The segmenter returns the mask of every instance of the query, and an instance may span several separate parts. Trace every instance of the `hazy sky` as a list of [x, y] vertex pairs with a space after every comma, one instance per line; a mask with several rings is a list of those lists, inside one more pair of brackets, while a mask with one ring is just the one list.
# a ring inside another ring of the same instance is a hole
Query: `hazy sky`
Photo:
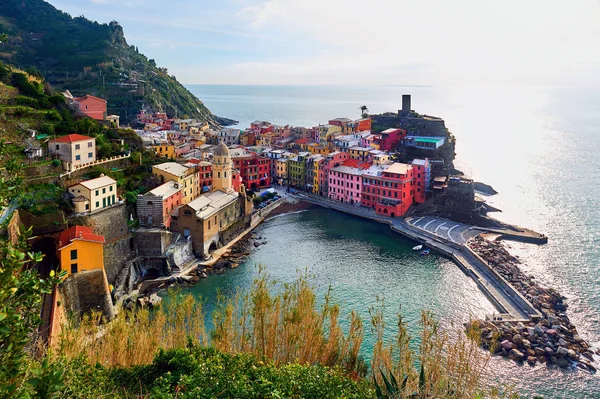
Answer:
[[600, 84], [600, 0], [506, 0], [500, 1], [470, 0], [213, 0], [49, 0], [52, 4], [74, 16], [82, 15], [100, 22], [118, 21], [124, 28], [128, 42], [138, 46], [140, 51], [164, 66], [183, 83], [234, 84], [439, 84], [478, 83], [563, 85], [568, 84]]

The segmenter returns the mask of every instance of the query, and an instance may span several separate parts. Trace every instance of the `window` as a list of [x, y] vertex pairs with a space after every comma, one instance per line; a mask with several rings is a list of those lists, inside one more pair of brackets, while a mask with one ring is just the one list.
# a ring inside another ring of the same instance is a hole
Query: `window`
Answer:
[[71, 250], [70, 253], [70, 259], [72, 260], [76, 260], [77, 258], [77, 250]]
[[79, 150], [80, 148], [80, 144], [76, 144], [75, 147], [76, 150]]
[[97, 209], [99, 206], [99, 201], [96, 201], [95, 206]]
[[75, 159], [78, 160], [82, 159], [81, 158], [81, 156], [80, 155], [76, 155]]
[[93, 153], [89, 152], [91, 153], [88, 153], [88, 158], [92, 158], [93, 157]]
[[72, 265], [71, 263], [71, 274], [77, 273], [78, 271], [78, 265], [77, 263], [73, 263]]
[[96, 190], [95, 193], [96, 196], [100, 195], [99, 194], [99, 190]]
[[114, 193], [112, 196], [112, 203], [114, 204], [116, 202]]
[[60, 148], [61, 147], [57, 144], [55, 147], [56, 150], [59, 150]]
[[102, 188], [102, 193], [105, 194], [106, 192], [106, 188]]
[[89, 210], [89, 204], [86, 204], [85, 207], [86, 210]]
[[109, 192], [110, 190], [112, 193], [113, 189], [113, 186], [110, 186], [109, 188]]
[[93, 146], [93, 142], [88, 142], [88, 148], [92, 148]]

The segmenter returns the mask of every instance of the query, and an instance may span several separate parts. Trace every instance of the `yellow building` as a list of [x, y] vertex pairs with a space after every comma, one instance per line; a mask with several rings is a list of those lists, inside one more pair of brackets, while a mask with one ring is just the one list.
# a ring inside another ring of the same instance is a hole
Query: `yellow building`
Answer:
[[351, 147], [345, 152], [348, 152], [350, 158], [356, 160], [364, 161], [368, 161], [371, 157], [371, 151], [373, 151], [373, 147], [367, 147], [353, 146], [355, 147]]
[[286, 183], [288, 178], [287, 163], [288, 159], [286, 158], [279, 158], [274, 161], [275, 163], [275, 174], [278, 180], [281, 184], [285, 184]]
[[331, 152], [329, 148], [329, 146], [325, 145], [315, 144], [317, 143], [311, 143], [308, 147], [308, 151], [312, 154], [318, 154], [326, 156], [327, 155]]
[[61, 269], [66, 271], [68, 275], [91, 270], [104, 269], [103, 247], [105, 242], [104, 236], [94, 234], [90, 227], [82, 226], [74, 226], [60, 233], [58, 247], [58, 255]]
[[152, 148], [154, 151], [158, 156], [170, 159], [175, 159], [175, 145], [171, 144], [159, 144], [157, 145], [152, 145]]
[[321, 165], [323, 161], [321, 159], [314, 162], [313, 163], [313, 185], [312, 190], [313, 194], [319, 194], [319, 174]]
[[68, 191], [73, 197], [73, 201], [75, 212], [80, 213], [94, 212], [113, 205], [118, 201], [117, 190], [117, 182], [111, 178], [102, 174], [100, 177], [82, 182], [69, 187]]
[[199, 176], [197, 165], [190, 163], [184, 165], [173, 162], [167, 162], [152, 166], [152, 173], [160, 178], [162, 184], [172, 180], [178, 183], [182, 191], [182, 199], [181, 204], [187, 204], [196, 198], [200, 195]]

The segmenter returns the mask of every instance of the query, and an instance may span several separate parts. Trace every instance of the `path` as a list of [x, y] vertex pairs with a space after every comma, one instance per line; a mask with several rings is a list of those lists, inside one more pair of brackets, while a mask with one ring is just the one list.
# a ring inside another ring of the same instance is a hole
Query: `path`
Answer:
[[516, 289], [496, 272], [482, 259], [467, 247], [466, 243], [469, 238], [476, 236], [479, 232], [471, 226], [445, 219], [430, 217], [393, 218], [377, 215], [372, 209], [341, 203], [306, 193], [294, 194], [299, 200], [304, 200], [318, 205], [359, 216], [390, 225], [391, 229], [401, 234], [437, 251], [453, 260], [467, 275], [473, 279], [480, 289], [488, 298], [495, 307], [498, 313], [488, 317], [501, 316], [504, 320], [519, 321], [526, 321], [538, 319], [542, 315]]

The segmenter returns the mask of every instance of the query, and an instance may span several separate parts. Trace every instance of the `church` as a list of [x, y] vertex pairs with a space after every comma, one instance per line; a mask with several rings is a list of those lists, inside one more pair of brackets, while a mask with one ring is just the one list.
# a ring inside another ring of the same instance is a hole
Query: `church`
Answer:
[[177, 213], [173, 215], [174, 225], [179, 233], [185, 238], [191, 240], [193, 249], [197, 256], [207, 258], [212, 250], [226, 244], [238, 234], [249, 226], [253, 207], [252, 200], [248, 196], [243, 185], [237, 193], [233, 187], [232, 181], [233, 173], [233, 164], [228, 147], [221, 141], [216, 147], [212, 166], [213, 186], [213, 191], [200, 196], [189, 203], [179, 208]]

